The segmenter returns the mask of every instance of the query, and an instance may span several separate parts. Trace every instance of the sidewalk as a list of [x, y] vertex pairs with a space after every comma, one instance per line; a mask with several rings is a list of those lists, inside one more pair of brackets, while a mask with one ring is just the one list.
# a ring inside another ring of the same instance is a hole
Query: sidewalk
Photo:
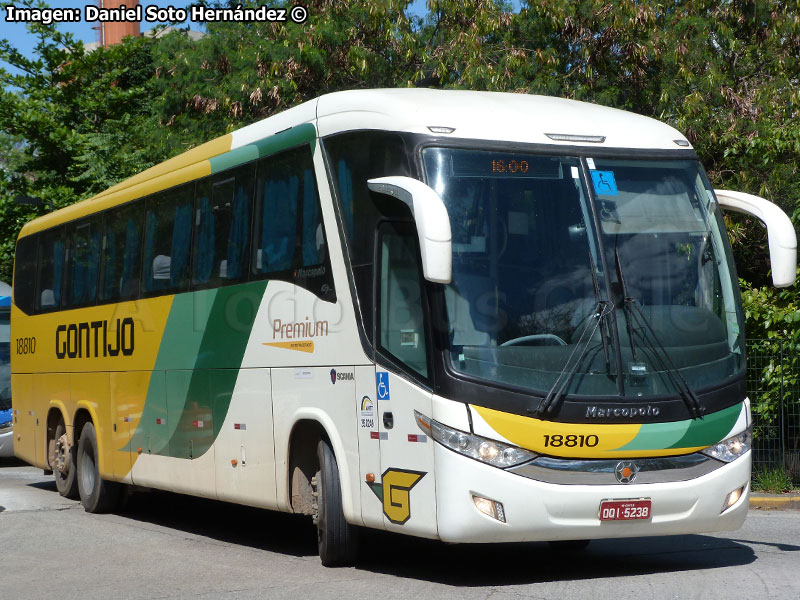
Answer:
[[775, 510], [800, 510], [800, 492], [793, 492], [781, 494], [773, 494], [758, 492], [751, 492], [750, 499], [750, 509]]

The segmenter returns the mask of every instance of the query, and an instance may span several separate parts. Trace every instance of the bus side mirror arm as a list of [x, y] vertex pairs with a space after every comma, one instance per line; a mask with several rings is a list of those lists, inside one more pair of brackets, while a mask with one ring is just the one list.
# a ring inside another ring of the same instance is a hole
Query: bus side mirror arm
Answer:
[[789, 287], [795, 282], [797, 258], [797, 242], [796, 233], [789, 217], [776, 205], [761, 197], [741, 192], [725, 190], [715, 190], [715, 195], [723, 209], [739, 212], [754, 216], [764, 223], [767, 229], [773, 283], [774, 287]]
[[409, 206], [416, 223], [422, 260], [423, 275], [426, 280], [438, 283], [450, 283], [452, 274], [452, 240], [449, 216], [445, 205], [440, 197], [432, 188], [413, 178], [401, 176], [391, 176], [368, 180], [367, 184], [371, 191], [396, 198]]

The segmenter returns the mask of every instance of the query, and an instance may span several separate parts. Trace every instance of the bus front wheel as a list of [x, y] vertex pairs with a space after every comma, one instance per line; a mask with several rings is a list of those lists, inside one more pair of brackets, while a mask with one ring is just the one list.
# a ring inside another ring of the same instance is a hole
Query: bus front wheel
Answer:
[[87, 422], [82, 429], [78, 446], [77, 460], [78, 468], [78, 487], [81, 501], [87, 513], [100, 513], [109, 511], [116, 507], [120, 499], [122, 488], [121, 484], [115, 482], [105, 481], [100, 477], [98, 465], [98, 448], [95, 430], [91, 422]]
[[358, 544], [358, 533], [356, 527], [348, 523], [344, 517], [342, 505], [341, 485], [336, 457], [327, 441], [323, 440], [318, 443], [317, 453], [319, 469], [312, 480], [313, 500], [313, 514], [317, 529], [319, 555], [323, 565], [328, 567], [353, 565], [356, 560]]
[[70, 444], [64, 421], [60, 419], [55, 430], [53, 444], [51, 448], [50, 465], [53, 470], [57, 489], [61, 496], [71, 499], [78, 499], [77, 463], [75, 459], [74, 446]]

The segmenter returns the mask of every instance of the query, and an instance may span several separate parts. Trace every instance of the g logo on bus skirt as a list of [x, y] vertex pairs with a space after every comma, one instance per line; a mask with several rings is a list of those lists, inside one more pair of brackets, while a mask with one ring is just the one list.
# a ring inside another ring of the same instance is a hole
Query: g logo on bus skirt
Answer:
[[631, 483], [635, 480], [639, 470], [638, 466], [633, 461], [620, 461], [615, 468], [615, 475], [618, 482], [625, 484]]
[[382, 475], [382, 482], [367, 483], [371, 490], [383, 503], [383, 514], [393, 523], [401, 525], [406, 523], [410, 518], [411, 514], [410, 491], [424, 476], [426, 472], [398, 469], [387, 469]]

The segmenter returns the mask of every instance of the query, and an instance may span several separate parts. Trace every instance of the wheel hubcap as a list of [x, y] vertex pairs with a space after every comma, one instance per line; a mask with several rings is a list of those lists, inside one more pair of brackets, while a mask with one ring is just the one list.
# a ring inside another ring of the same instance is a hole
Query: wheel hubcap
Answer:
[[70, 468], [70, 460], [68, 460], [70, 451], [69, 448], [69, 442], [67, 434], [63, 434], [56, 440], [55, 447], [54, 466], [56, 471], [65, 477], [68, 476]]

